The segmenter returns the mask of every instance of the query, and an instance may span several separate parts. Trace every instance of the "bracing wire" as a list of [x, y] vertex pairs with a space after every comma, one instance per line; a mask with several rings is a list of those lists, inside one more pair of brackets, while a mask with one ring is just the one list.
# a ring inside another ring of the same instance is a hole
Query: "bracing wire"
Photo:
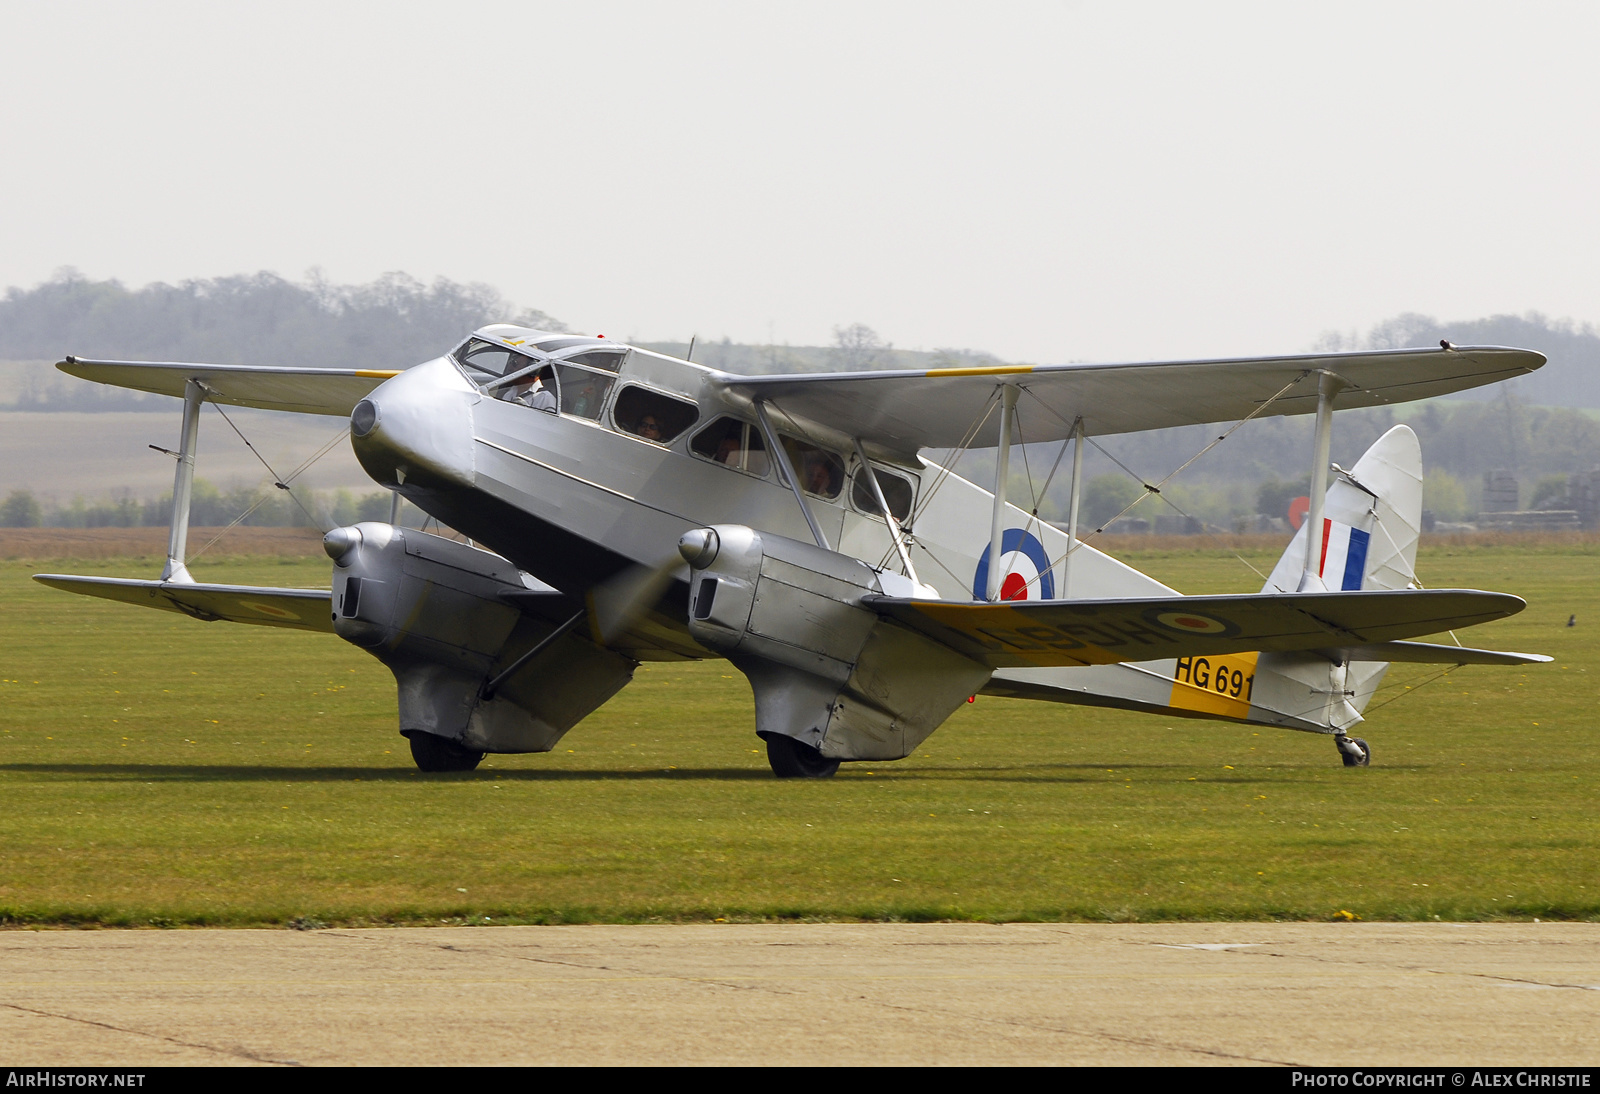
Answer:
[[987, 400], [981, 414], [977, 415], [956, 449], [954, 458], [947, 464], [934, 464], [938, 468], [934, 482], [923, 495], [913, 514], [912, 527], [921, 518], [945, 481], [951, 476], [961, 457], [965, 454], [993, 411], [999, 400], [1000, 387], [996, 387]]
[[290, 498], [313, 525], [321, 528], [321, 523], [300, 501], [294, 494], [287, 482], [282, 479], [218, 403], [212, 402], [211, 404], [273, 478], [273, 486], [290, 494]]
[[[302, 463], [282, 481], [286, 485], [291, 482], [330, 452], [341, 441], [350, 435], [347, 426], [332, 437], [310, 457]], [[191, 561], [202, 555], [219, 541], [226, 534], [245, 520], [265, 503], [270, 494], [263, 494], [248, 508], [225, 527], [221, 529], [203, 546], [188, 557]], [[319, 528], [321, 522], [314, 522]]]
[[[1177, 511], [1188, 517], [1189, 515], [1162, 494], [1162, 489], [1175, 477], [1230, 437], [1247, 423], [1260, 415], [1310, 374], [1310, 370], [1305, 370], [1287, 383], [1248, 415], [1238, 421], [1206, 445], [1191, 458], [1155, 483], [1149, 483], [1091, 437], [1085, 439], [1144, 488], [1142, 493], [1132, 500], [1115, 515], [1088, 534], [1097, 536], [1150, 495], [1160, 496]], [[1080, 535], [1059, 558], [1053, 560], [1033, 581], [1037, 580], [1082, 546], [1084, 537]], [[1065, 424], [1069, 424], [1064, 416], [1025, 387], [1021, 390], [1032, 396], [1039, 404]], [[1261, 572], [1235, 552], [1235, 557], [1259, 576]]]

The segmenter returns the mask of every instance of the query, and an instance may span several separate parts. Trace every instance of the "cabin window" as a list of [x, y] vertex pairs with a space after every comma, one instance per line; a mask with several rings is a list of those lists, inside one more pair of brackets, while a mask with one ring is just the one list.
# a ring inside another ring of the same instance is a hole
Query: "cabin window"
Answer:
[[690, 448], [692, 452], [714, 462], [764, 478], [769, 473], [770, 461], [759, 430], [748, 423], [729, 417], [719, 417], [691, 440]]
[[804, 491], [825, 499], [832, 500], [840, 495], [845, 476], [844, 460], [836, 454], [809, 443], [784, 435], [781, 439]]
[[598, 420], [610, 389], [616, 380], [614, 376], [597, 373], [563, 362], [555, 366], [559, 386], [560, 408], [563, 413], [592, 420]]
[[[909, 519], [914, 498], [914, 487], [910, 482], [900, 476], [875, 468], [876, 477], [889, 508], [896, 521], [902, 523]], [[881, 516], [881, 509], [863, 468], [858, 467], [853, 478], [852, 491], [852, 502], [859, 511], [875, 516]]]
[[457, 360], [463, 365], [479, 373], [499, 377], [535, 364], [531, 358], [502, 346], [479, 339], [471, 339], [462, 349], [457, 351]]
[[628, 385], [619, 393], [612, 414], [616, 426], [623, 431], [664, 444], [669, 443], [692, 425], [698, 417], [698, 409], [695, 405], [643, 387]]

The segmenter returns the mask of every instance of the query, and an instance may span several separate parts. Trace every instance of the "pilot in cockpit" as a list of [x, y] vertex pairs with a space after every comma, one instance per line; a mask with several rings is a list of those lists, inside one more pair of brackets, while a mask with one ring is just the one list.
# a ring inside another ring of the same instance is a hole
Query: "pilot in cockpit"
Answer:
[[558, 410], [557, 400], [553, 390], [554, 382], [554, 373], [552, 368], [547, 365], [536, 373], [515, 384], [512, 400], [532, 408], [554, 413]]

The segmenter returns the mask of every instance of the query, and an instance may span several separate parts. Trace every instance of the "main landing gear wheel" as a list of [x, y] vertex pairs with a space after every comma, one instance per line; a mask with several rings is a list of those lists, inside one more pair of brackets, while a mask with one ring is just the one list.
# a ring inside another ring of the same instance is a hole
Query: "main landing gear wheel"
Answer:
[[417, 767], [422, 771], [431, 773], [472, 771], [477, 767], [486, 753], [467, 749], [455, 742], [434, 734], [414, 730], [408, 736], [412, 755]]
[[835, 775], [840, 765], [840, 761], [827, 759], [816, 749], [785, 735], [774, 733], [762, 734], [766, 744], [769, 763], [775, 776], [779, 778], [826, 778]]
[[1372, 751], [1364, 739], [1340, 735], [1335, 738], [1343, 764], [1348, 767], [1365, 767], [1370, 765]]

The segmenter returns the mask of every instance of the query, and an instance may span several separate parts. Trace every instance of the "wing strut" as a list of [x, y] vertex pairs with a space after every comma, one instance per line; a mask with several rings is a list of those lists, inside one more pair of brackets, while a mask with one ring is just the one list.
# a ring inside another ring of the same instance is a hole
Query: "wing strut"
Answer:
[[1004, 568], [1000, 565], [1004, 527], [1011, 437], [1020, 388], [1013, 384], [1003, 384], [1001, 388], [1002, 395], [996, 470], [996, 482], [994, 490], [986, 597], [990, 602], [1000, 601]]
[[1072, 435], [1074, 439], [1074, 462], [1070, 487], [1068, 534], [1067, 546], [1062, 556], [1062, 578], [1058, 595], [1062, 599], [1070, 599], [1070, 570], [1071, 558], [1076, 549], [1078, 541], [1077, 534], [1081, 492], [1085, 437], [1082, 415], [1075, 419]]
[[1326, 370], [1319, 370], [1318, 399], [1315, 421], [1314, 455], [1310, 486], [1310, 503], [1306, 518], [1309, 526], [1303, 572], [1298, 592], [1327, 591], [1320, 575], [1324, 537], [1324, 515], [1331, 450], [1331, 430], [1334, 397], [1346, 384], [1341, 378]]
[[771, 425], [766, 409], [766, 400], [758, 398], [753, 404], [767, 446], [777, 463], [782, 475], [788, 482], [818, 546], [826, 550], [832, 550], [804, 497], [799, 480], [793, 468], [786, 449]]
[[192, 496], [200, 411], [205, 399], [204, 386], [198, 379], [190, 378], [185, 383], [182, 425], [173, 492], [173, 507], [169, 536], [169, 546], [161, 580], [185, 584], [196, 583], [186, 567], [186, 546]]

